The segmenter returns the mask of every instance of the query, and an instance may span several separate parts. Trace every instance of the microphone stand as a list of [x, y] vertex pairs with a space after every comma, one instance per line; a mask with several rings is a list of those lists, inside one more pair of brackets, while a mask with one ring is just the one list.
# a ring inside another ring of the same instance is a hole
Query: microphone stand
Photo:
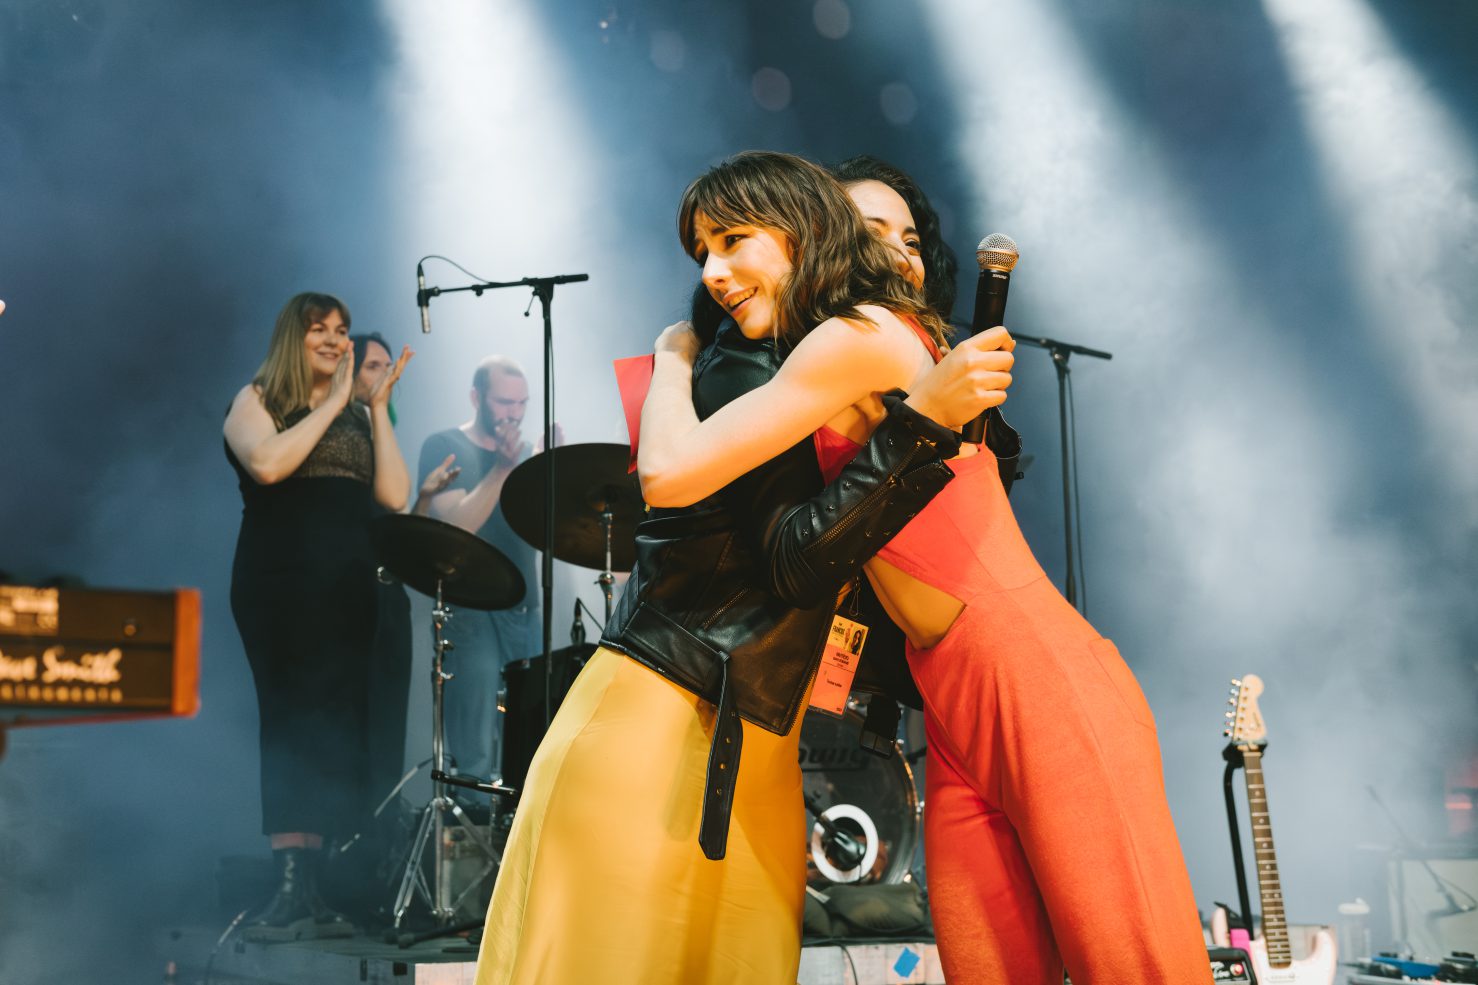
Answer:
[[542, 636], [544, 663], [544, 704], [546, 729], [553, 716], [552, 687], [553, 672], [552, 649], [552, 629], [554, 518], [555, 479], [553, 454], [548, 454], [554, 447], [553, 348], [551, 309], [555, 285], [589, 281], [589, 275], [584, 273], [542, 277], [529, 277], [507, 282], [482, 282], [460, 287], [448, 288], [433, 287], [418, 290], [418, 304], [426, 304], [432, 297], [471, 290], [479, 298], [485, 290], [524, 287], [531, 288], [542, 309], [544, 357], [543, 378], [544, 391], [545, 531], [541, 571], [542, 585]]
[[[1397, 836], [1400, 854], [1403, 860], [1409, 859], [1417, 861], [1430, 877], [1437, 892], [1448, 903], [1448, 915], [1470, 912], [1478, 907], [1472, 901], [1471, 894], [1459, 887], [1459, 891], [1469, 896], [1470, 903], [1459, 903], [1448, 887], [1448, 883], [1432, 866], [1425, 851], [1411, 838], [1373, 785], [1367, 784], [1365, 789], [1389, 821]], [[1406, 912], [1406, 892], [1404, 866], [1397, 865], [1398, 890], [1396, 895], [1400, 902], [1397, 914], [1400, 943], [1410, 946], [1406, 936], [1408, 930]], [[1427, 922], [1431, 925], [1436, 914], [1428, 913]]]
[[1060, 433], [1061, 439], [1066, 568], [1064, 595], [1070, 604], [1079, 609], [1074, 544], [1075, 536], [1081, 544], [1079, 520], [1074, 513], [1072, 492], [1075, 467], [1075, 446], [1069, 443], [1069, 418], [1067, 400], [1069, 369], [1069, 357], [1074, 354], [1106, 360], [1112, 359], [1112, 355], [1107, 352], [1049, 338], [1025, 336], [1011, 333], [1017, 343], [1044, 349], [1050, 353], [1057, 375]]

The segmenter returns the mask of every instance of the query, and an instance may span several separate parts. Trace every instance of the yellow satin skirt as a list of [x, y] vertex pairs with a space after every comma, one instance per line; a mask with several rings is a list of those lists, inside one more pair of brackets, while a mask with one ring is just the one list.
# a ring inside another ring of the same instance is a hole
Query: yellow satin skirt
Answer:
[[746, 723], [726, 859], [705, 859], [698, 842], [701, 801], [714, 712], [711, 705], [619, 652], [600, 648], [582, 670], [533, 759], [490, 904], [475, 985], [720, 985], [795, 985], [799, 961], [804, 894], [806, 825], [798, 760], [799, 723], [783, 737]]

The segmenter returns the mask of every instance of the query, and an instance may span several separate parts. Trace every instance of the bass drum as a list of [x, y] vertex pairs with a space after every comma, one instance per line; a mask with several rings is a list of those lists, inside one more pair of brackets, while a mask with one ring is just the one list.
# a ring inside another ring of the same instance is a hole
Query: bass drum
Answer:
[[874, 756], [858, 744], [864, 717], [851, 708], [840, 718], [813, 710], [808, 711], [801, 725], [800, 762], [808, 820], [807, 883], [816, 888], [837, 884], [897, 883], [909, 880], [920, 835], [921, 810], [912, 773], [900, 750], [887, 760]]
[[[545, 659], [542, 655], [510, 663], [502, 669], [503, 686], [498, 705], [503, 714], [501, 753], [501, 779], [503, 784], [521, 792], [535, 752], [546, 731], [545, 708]], [[550, 696], [555, 711], [559, 707], [579, 672], [595, 650], [595, 644], [580, 644], [553, 651], [554, 670]], [[516, 803], [497, 799], [499, 810], [510, 812]]]

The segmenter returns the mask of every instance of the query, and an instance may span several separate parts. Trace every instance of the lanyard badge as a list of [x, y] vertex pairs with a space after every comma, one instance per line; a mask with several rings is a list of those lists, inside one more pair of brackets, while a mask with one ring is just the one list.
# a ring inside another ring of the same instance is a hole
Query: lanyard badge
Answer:
[[846, 709], [846, 702], [860, 661], [868, 630], [863, 624], [838, 614], [833, 619], [810, 700], [810, 706], [826, 713], [840, 717]]

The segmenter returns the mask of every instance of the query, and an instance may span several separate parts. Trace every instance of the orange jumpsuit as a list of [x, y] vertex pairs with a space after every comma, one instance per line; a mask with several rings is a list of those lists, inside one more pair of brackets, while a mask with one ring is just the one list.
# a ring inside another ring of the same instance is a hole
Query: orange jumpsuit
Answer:
[[[1166, 799], [1154, 719], [1138, 684], [1112, 642], [1100, 636], [1051, 584], [1022, 536], [1000, 481], [995, 456], [982, 444], [977, 454], [949, 462], [957, 477], [877, 555], [880, 559], [965, 603], [965, 609], [936, 647], [907, 650], [910, 667], [924, 701], [927, 742], [925, 845], [930, 902], [943, 968], [949, 984], [1062, 985], [1064, 966], [1075, 985], [1129, 982], [1186, 985], [1213, 981], [1193, 893]], [[834, 433], [818, 445], [824, 473], [832, 476], [846, 456]]]
[[1189, 985], [1212, 980], [1195, 901], [1166, 799], [1154, 719], [1137, 683], [1112, 642], [1103, 638], [1063, 599], [1035, 561], [1013, 517], [989, 450], [951, 463], [958, 477], [878, 555], [890, 564], [966, 603], [944, 640], [928, 650], [908, 649], [909, 664], [924, 700], [928, 749], [925, 804], [925, 844], [931, 907], [946, 977], [952, 985], [994, 982], [1061, 985], [1064, 963], [1075, 985], [1131, 981]]

